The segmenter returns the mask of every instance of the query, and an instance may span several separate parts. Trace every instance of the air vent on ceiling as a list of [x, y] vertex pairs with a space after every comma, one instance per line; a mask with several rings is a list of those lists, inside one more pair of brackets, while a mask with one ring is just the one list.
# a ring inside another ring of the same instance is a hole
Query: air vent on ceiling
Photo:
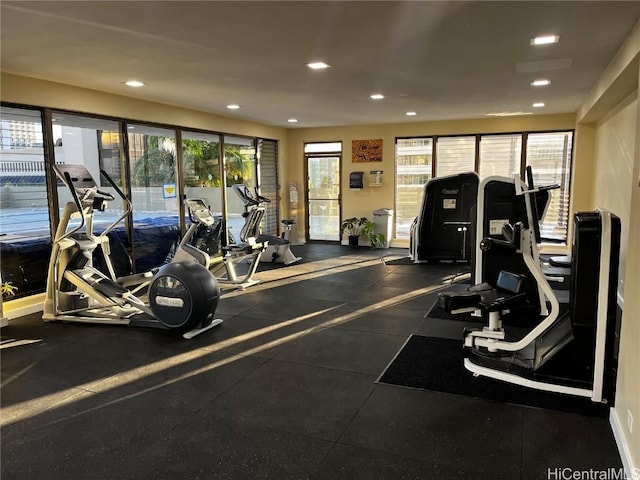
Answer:
[[539, 61], [525, 62], [518, 62], [514, 64], [514, 66], [516, 73], [528, 73], [560, 70], [571, 69], [573, 62], [573, 58], [564, 58], [562, 59], [556, 59]]

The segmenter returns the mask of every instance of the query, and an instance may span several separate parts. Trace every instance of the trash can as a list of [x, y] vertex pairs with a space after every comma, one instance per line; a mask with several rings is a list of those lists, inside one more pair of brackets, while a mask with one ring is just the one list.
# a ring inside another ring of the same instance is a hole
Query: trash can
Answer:
[[375, 227], [374, 232], [384, 235], [385, 241], [384, 248], [389, 248], [391, 243], [392, 235], [392, 226], [393, 210], [391, 209], [383, 208], [374, 211], [373, 214]]

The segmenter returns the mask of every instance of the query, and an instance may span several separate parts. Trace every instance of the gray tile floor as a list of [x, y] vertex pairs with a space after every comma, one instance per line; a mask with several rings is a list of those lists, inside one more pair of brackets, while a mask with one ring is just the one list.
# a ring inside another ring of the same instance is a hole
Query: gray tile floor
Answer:
[[607, 419], [529, 408], [462, 396], [377, 384], [376, 380], [411, 333], [456, 337], [461, 327], [422, 318], [435, 298], [434, 289], [466, 267], [462, 265], [395, 265], [382, 262], [406, 255], [404, 250], [373, 251], [326, 245], [310, 245], [293, 249], [305, 259], [300, 265], [265, 269], [257, 275], [263, 282], [242, 292], [225, 292], [217, 311], [224, 324], [188, 342], [165, 332], [90, 325], [44, 324], [36, 314], [10, 323], [2, 332], [1, 479], [431, 479], [547, 479], [548, 468], [601, 469], [621, 466]]

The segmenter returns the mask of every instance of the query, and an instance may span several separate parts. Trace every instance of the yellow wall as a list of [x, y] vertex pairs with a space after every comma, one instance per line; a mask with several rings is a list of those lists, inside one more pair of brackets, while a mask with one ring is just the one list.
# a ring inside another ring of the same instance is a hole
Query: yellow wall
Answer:
[[[433, 122], [420, 122], [416, 123], [296, 129], [290, 131], [288, 139], [289, 164], [287, 182], [295, 182], [300, 190], [304, 185], [304, 143], [311, 142], [342, 141], [343, 147], [341, 184], [342, 196], [342, 218], [366, 216], [371, 219], [373, 211], [380, 208], [394, 208], [394, 185], [395, 137], [404, 137], [440, 135], [459, 135], [483, 133], [501, 133], [523, 131], [568, 130], [575, 128], [575, 114], [565, 114], [563, 115], [546, 115]], [[352, 163], [351, 154], [352, 140], [383, 139], [383, 162]], [[365, 188], [361, 190], [349, 190], [349, 173], [353, 171], [365, 171]], [[306, 214], [301, 196], [296, 213], [299, 226], [299, 238], [303, 239], [306, 219]], [[372, 188], [367, 186], [372, 177], [369, 170], [383, 170], [382, 180], [383, 186]], [[407, 241], [395, 241], [392, 246], [407, 246]]]
[[[594, 182], [593, 195], [593, 202], [597, 207], [606, 209], [623, 219], [629, 219], [632, 189], [634, 181], [633, 176], [635, 144], [635, 140], [637, 129], [637, 90], [626, 99], [602, 120], [597, 123], [595, 153], [596, 151], [595, 176], [599, 181]], [[628, 236], [629, 221], [623, 221], [621, 227], [621, 249], [620, 256], [619, 289], [621, 295], [624, 290], [624, 280], [629, 234]]]
[[[622, 294], [624, 298], [619, 355], [616, 405], [612, 411], [611, 420], [614, 431], [618, 436], [620, 449], [627, 469], [640, 468], [640, 344], [640, 150], [640, 102], [638, 98], [638, 87], [640, 83], [640, 23], [638, 23], [588, 95], [578, 113], [578, 132], [586, 132], [585, 144], [590, 141], [593, 159], [590, 210], [601, 204], [617, 210], [626, 234], [622, 247], [626, 253]], [[629, 413], [634, 417], [633, 432], [628, 428], [627, 419]], [[581, 190], [585, 197], [581, 200], [587, 200], [586, 192]]]
[[[632, 465], [636, 468], [640, 468], [640, 315], [640, 133], [637, 128], [640, 124], [640, 102], [637, 102], [635, 152], [633, 168], [633, 181], [630, 206], [630, 216], [628, 220], [628, 233], [630, 241], [626, 261], [626, 273], [624, 279], [624, 294], [625, 302], [622, 320], [622, 327], [620, 347], [620, 362], [617, 387], [618, 395], [617, 402], [614, 412], [618, 422], [622, 426], [622, 430], [631, 459]], [[634, 418], [633, 434], [626, 427], [627, 411], [630, 411]]]

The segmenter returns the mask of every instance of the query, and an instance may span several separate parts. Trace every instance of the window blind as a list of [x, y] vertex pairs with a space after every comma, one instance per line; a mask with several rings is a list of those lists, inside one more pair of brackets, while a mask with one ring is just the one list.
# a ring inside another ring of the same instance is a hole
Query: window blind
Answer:
[[520, 174], [522, 139], [522, 134], [509, 134], [507, 135], [485, 135], [480, 138], [480, 150], [479, 175], [481, 180], [488, 176], [503, 176], [512, 178], [514, 174]]
[[411, 224], [419, 212], [423, 194], [424, 186], [432, 175], [432, 161], [433, 139], [429, 137], [396, 139], [396, 171], [395, 194], [395, 238], [409, 238]]
[[475, 170], [475, 136], [461, 136], [459, 137], [441, 137], [437, 139], [436, 172], [437, 177], [467, 172], [471, 172]]
[[570, 171], [572, 152], [572, 132], [555, 132], [553, 133], [533, 133], [528, 135], [527, 144], [527, 165], [532, 167], [534, 179], [534, 184], [538, 186], [557, 184], [561, 187], [551, 191], [550, 203], [545, 216], [541, 223], [541, 231], [542, 237], [547, 239], [566, 240], [568, 227]]

